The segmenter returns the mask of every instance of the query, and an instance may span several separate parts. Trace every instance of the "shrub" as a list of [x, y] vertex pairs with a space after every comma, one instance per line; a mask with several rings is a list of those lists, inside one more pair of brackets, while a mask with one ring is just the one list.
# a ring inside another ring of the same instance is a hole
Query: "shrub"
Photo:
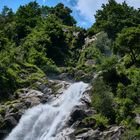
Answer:
[[113, 121], [114, 119], [114, 111], [112, 106], [113, 104], [113, 96], [111, 92], [110, 93], [110, 88], [104, 83], [102, 78], [101, 77], [97, 79], [96, 79], [93, 84], [92, 102], [92, 106], [95, 107], [96, 110], [103, 115], [110, 119], [110, 121]]
[[127, 125], [129, 124], [131, 120], [133, 115], [132, 112], [134, 105], [134, 103], [131, 99], [127, 98], [124, 99], [116, 98], [115, 97], [114, 102], [116, 105], [115, 109], [116, 115], [116, 123], [119, 124]]
[[140, 138], [140, 132], [139, 128], [138, 130], [134, 128], [130, 130], [126, 130], [124, 134], [122, 135], [121, 140], [139, 140]]
[[2, 68], [1, 66], [0, 77], [0, 89], [1, 89], [0, 93], [1, 97], [0, 95], [0, 100], [5, 97], [9, 97], [10, 93], [12, 95], [16, 89], [20, 88], [27, 87], [37, 81], [41, 78], [45, 76], [44, 72], [39, 69], [39, 68], [34, 65], [26, 63], [22, 63], [18, 64], [16, 63], [12, 63], [14, 64], [10, 64], [9, 68], [3, 66]]

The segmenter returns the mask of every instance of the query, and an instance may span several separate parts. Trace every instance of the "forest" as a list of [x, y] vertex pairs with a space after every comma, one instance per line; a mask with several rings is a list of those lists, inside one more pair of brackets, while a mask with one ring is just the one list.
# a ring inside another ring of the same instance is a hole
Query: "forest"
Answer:
[[[35, 88], [35, 82], [46, 76], [50, 77], [55, 75], [59, 75], [63, 73], [66, 73], [76, 81], [84, 81], [93, 85], [92, 92], [92, 101], [91, 106], [95, 108], [97, 112], [96, 115], [90, 116], [85, 118], [84, 121], [89, 123], [96, 119], [96, 125], [92, 125], [93, 129], [99, 128], [103, 132], [107, 127], [112, 125], [125, 126], [125, 131], [122, 135], [122, 140], [136, 140], [140, 139], [140, 123], [136, 122], [135, 118], [140, 115], [140, 36], [140, 10], [130, 6], [125, 2], [122, 3], [118, 3], [114, 0], [109, 0], [107, 4], [103, 4], [100, 10], [96, 11], [95, 18], [95, 23], [87, 30], [77, 26], [76, 21], [72, 15], [71, 16], [72, 10], [61, 3], [57, 4], [55, 7], [41, 6], [35, 1], [19, 7], [16, 12], [6, 6], [5, 6], [0, 14], [0, 104], [5, 104], [11, 102], [15, 99], [18, 99], [17, 91], [23, 88]], [[0, 119], [0, 128], [5, 127], [1, 118]], [[3, 116], [4, 109], [0, 106], [0, 114]], [[85, 41], [93, 38], [94, 41], [90, 42], [91, 43]]]

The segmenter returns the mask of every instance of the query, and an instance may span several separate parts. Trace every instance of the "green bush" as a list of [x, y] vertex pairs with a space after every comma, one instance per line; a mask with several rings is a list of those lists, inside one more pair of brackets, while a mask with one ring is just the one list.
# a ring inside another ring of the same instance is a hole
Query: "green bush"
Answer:
[[5, 97], [9, 97], [9, 95], [12, 95], [16, 89], [20, 88], [27, 87], [37, 81], [41, 78], [45, 76], [44, 72], [39, 69], [39, 68], [34, 65], [26, 63], [22, 63], [18, 64], [16, 63], [12, 63], [14, 64], [9, 64], [11, 65], [7, 68], [8, 67], [1, 67], [0, 76], [0, 84], [1, 82], [0, 86], [1, 92], [0, 91], [1, 97], [0, 95], [0, 100], [4, 98]]
[[140, 129], [138, 129], [132, 128], [134, 129], [126, 130], [124, 134], [122, 135], [121, 140], [139, 140], [140, 138]]
[[118, 83], [117, 90], [117, 97], [122, 98], [126, 98], [126, 88], [122, 83]]
[[113, 95], [110, 91], [110, 88], [104, 83], [102, 78], [97, 78], [93, 83], [92, 98], [92, 106], [100, 113], [105, 116], [109, 119], [111, 120], [109, 121], [114, 121], [115, 113], [114, 115], [113, 104]]
[[111, 49], [112, 45], [112, 44], [111, 40], [107, 37], [109, 36], [104, 32], [101, 32], [96, 35], [95, 45], [97, 49], [99, 49], [102, 54], [106, 56], [110, 56], [112, 53]]
[[133, 117], [133, 113], [132, 113], [134, 105], [134, 103], [131, 99], [127, 98], [124, 99], [116, 98], [115, 97], [114, 102], [116, 105], [115, 109], [116, 115], [116, 123], [118, 124], [129, 125], [129, 124]]
[[100, 128], [102, 131], [103, 129], [108, 127], [108, 122], [109, 122], [107, 118], [100, 114], [97, 114], [92, 117], [96, 120], [96, 122], [95, 128]]
[[94, 125], [91, 127], [94, 129], [100, 128], [98, 129], [103, 130], [106, 128], [107, 128], [109, 123], [107, 118], [104, 116], [100, 114], [96, 114], [90, 117], [85, 118], [84, 121], [87, 125], [88, 123], [88, 125], [93, 123], [94, 121]]

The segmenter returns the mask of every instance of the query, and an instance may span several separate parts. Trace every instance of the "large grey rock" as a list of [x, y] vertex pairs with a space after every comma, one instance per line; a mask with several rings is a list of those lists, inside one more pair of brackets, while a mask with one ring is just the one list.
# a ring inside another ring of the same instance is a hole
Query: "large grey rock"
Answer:
[[96, 62], [92, 59], [90, 59], [86, 61], [85, 64], [87, 66], [95, 66]]
[[100, 138], [100, 131], [98, 130], [89, 129], [88, 131], [83, 133], [76, 136], [76, 140], [99, 140]]
[[77, 121], [82, 121], [82, 118], [83, 120], [86, 116], [87, 118], [87, 116], [84, 110], [78, 109], [74, 109], [76, 110], [73, 110], [72, 114], [71, 112], [69, 123], [68, 121], [69, 126], [70, 126], [76, 122]]
[[102, 132], [97, 129], [96, 130], [90, 129], [88, 130], [87, 128], [87, 131], [77, 135], [76, 138], [76, 140], [120, 140], [121, 136], [124, 131], [124, 127], [120, 126], [112, 126], [110, 129]]
[[136, 114], [135, 120], [136, 124], [140, 125], [140, 114]]
[[121, 136], [124, 132], [124, 127], [122, 126], [113, 126], [107, 131], [105, 131], [101, 134], [103, 134], [102, 139], [111, 140], [120, 140]]

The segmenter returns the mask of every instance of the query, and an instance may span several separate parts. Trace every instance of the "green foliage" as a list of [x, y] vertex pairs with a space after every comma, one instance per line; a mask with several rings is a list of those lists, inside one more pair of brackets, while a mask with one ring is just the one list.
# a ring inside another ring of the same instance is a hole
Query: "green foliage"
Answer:
[[98, 65], [98, 70], [101, 70], [110, 71], [115, 68], [115, 67], [118, 62], [117, 63], [117, 58], [114, 54], [114, 56], [108, 57], [104, 57], [101, 62], [102, 63]]
[[0, 26], [1, 24], [0, 29], [2, 29], [6, 26], [4, 25], [7, 24], [13, 21], [14, 19], [14, 14], [11, 8], [9, 8], [6, 6], [4, 6], [0, 15], [0, 22], [1, 20], [0, 24]]
[[126, 98], [126, 88], [122, 83], [118, 83], [117, 92], [117, 97], [122, 98]]
[[101, 32], [96, 35], [97, 40], [95, 41], [96, 47], [97, 48], [99, 49], [101, 53], [107, 56], [110, 56], [111, 55], [111, 51], [112, 43], [110, 39], [109, 39], [107, 34], [105, 32]]
[[[87, 68], [85, 67], [89, 68], [88, 67], [86, 64], [86, 63], [88, 60], [92, 60], [93, 61], [93, 66], [94, 68], [95, 64], [100, 63], [100, 58], [101, 54], [99, 50], [95, 48], [95, 47], [94, 43], [93, 45], [88, 46], [90, 47], [85, 48], [85, 51], [84, 49], [80, 56], [78, 62], [78, 68], [82, 68], [84, 70]], [[89, 67], [91, 68], [92, 66], [91, 64]]]
[[136, 103], [139, 104], [140, 102], [140, 95], [139, 97], [140, 87], [139, 76], [140, 72], [139, 68], [131, 68], [131, 69], [127, 71], [127, 73], [130, 80], [131, 78], [131, 84], [127, 86], [127, 91], [126, 89], [127, 95], [126, 96], [131, 99]]
[[123, 28], [137, 26], [139, 24], [140, 20], [139, 16], [139, 11], [134, 9], [134, 8], [127, 5], [126, 2], [124, 2], [121, 4], [118, 3], [114, 0], [108, 0], [110, 1], [106, 4], [103, 4], [102, 7], [102, 9], [97, 11], [95, 16], [96, 20], [96, 21], [93, 27], [91, 28], [96, 28], [93, 30], [102, 30], [106, 32], [110, 38], [114, 40], [116, 36]]
[[129, 54], [131, 57], [132, 62], [134, 62], [135, 63], [140, 52], [139, 45], [140, 47], [140, 28], [136, 27], [130, 27], [132, 28], [128, 28], [123, 30], [122, 31], [118, 36], [116, 39], [115, 43], [116, 43], [115, 51], [119, 52], [122, 55]]
[[45, 75], [40, 69], [33, 65], [26, 63], [22, 64], [12, 63], [8, 66], [10, 67], [1, 66], [0, 69], [0, 84], [1, 82], [0, 87], [1, 90], [0, 95], [0, 100], [6, 97], [12, 96], [9, 94], [13, 94], [15, 90], [19, 88], [26, 87], [32, 84], [36, 81], [45, 76]]
[[90, 117], [86, 117], [84, 120], [84, 123], [87, 124], [91, 124], [89, 123], [95, 122], [93, 126], [92, 127], [93, 129], [100, 128], [98, 129], [103, 130], [108, 127], [109, 123], [108, 119], [104, 116], [100, 114], [96, 114]]
[[107, 118], [100, 114], [96, 114], [92, 117], [96, 120], [96, 123], [95, 128], [98, 128], [103, 129], [108, 127], [109, 122]]
[[133, 110], [133, 113], [138, 114], [140, 114], [140, 107], [138, 106], [134, 108], [136, 109]]
[[12, 16], [13, 16], [13, 12], [11, 8], [9, 8], [6, 6], [5, 5], [1, 13], [1, 14], [3, 17]]
[[53, 8], [50, 10], [50, 14], [53, 14], [62, 21], [62, 23], [66, 25], [71, 26], [75, 25], [76, 23], [75, 19], [71, 16], [72, 10], [70, 8], [66, 7], [61, 3], [58, 4]]
[[127, 130], [125, 132], [121, 138], [121, 140], [139, 140], [140, 138], [140, 130], [139, 129], [131, 128], [133, 129]]
[[8, 43], [8, 39], [4, 37], [3, 33], [1, 31], [0, 34], [0, 51], [4, 49], [5, 47], [5, 45], [6, 47]]
[[75, 26], [76, 23], [74, 19], [71, 15], [71, 11], [67, 6], [66, 8], [63, 4], [59, 4], [54, 7], [41, 6], [35, 1], [19, 7], [15, 14], [11, 9], [5, 6], [0, 15], [0, 89], [1, 87], [0, 94], [1, 95], [0, 99], [7, 98], [13, 95], [13, 94], [17, 89], [30, 86], [44, 76], [52, 73], [59, 74], [61, 69], [57, 66], [75, 65], [77, 60], [79, 56], [79, 51], [84, 43], [84, 30], [80, 28]]
[[96, 110], [100, 113], [108, 118], [112, 121], [113, 121], [114, 117], [113, 102], [113, 96], [111, 92], [110, 91], [109, 87], [107, 87], [103, 81], [103, 79], [102, 78], [98, 78], [94, 81], [93, 86], [92, 101], [92, 106], [95, 107]]
[[[139, 139], [139, 125], [134, 122], [136, 114], [140, 114], [139, 110], [140, 98], [139, 94], [140, 92], [140, 84], [139, 80], [140, 72], [139, 68], [140, 52], [139, 48], [140, 44], [140, 30], [139, 26], [140, 20], [140, 10], [129, 6], [124, 1], [122, 4], [118, 3], [114, 0], [109, 0], [107, 4], [102, 4], [102, 9], [97, 11], [95, 18], [96, 20], [92, 27], [88, 30], [88, 34], [90, 37], [96, 33], [98, 33], [96, 36], [97, 40], [92, 43], [92, 45], [85, 47], [84, 51], [81, 54], [78, 65], [78, 68], [85, 69], [85, 64], [89, 58], [96, 62], [95, 65], [96, 71], [100, 71], [96, 79], [94, 79], [93, 85], [92, 102], [92, 106], [96, 109], [98, 113], [100, 113], [108, 118], [110, 123], [115, 123], [118, 125], [125, 125], [128, 129], [133, 128], [133, 129], [127, 131], [121, 139]], [[93, 68], [89, 70], [93, 72]], [[98, 61], [96, 61], [98, 57]], [[98, 49], [98, 56], [97, 54]]]
[[[111, 56], [111, 44], [112, 44], [110, 39], [108, 39], [108, 37], [106, 33], [102, 32], [98, 33], [95, 37], [94, 35], [95, 39], [91, 44], [87, 44], [81, 53], [81, 54], [79, 58], [78, 65], [78, 69], [82, 69], [87, 72], [91, 72], [96, 70], [98, 71], [102, 69], [101, 67], [103, 67], [100, 65], [104, 65], [106, 60], [109, 60], [108, 56]], [[116, 60], [115, 56], [113, 57], [111, 57], [113, 63], [116, 63]], [[105, 66], [105, 69], [109, 67], [107, 66]]]
[[[38, 53], [43, 53], [44, 57], [47, 57], [53, 60], [55, 63], [61, 65], [59, 64], [64, 63], [66, 55], [68, 55], [68, 47], [65, 40], [66, 37], [65, 37], [64, 33], [60, 24], [55, 18], [56, 17], [51, 16], [46, 19], [48, 20], [44, 20], [44, 22], [36, 28], [33, 30], [31, 34], [29, 34], [24, 43], [23, 46], [24, 47], [26, 52], [29, 53], [33, 53], [33, 51], [38, 51]], [[27, 53], [26, 55], [28, 56]], [[30, 57], [29, 58], [30, 60]]]
[[114, 101], [116, 105], [115, 109], [116, 115], [116, 123], [119, 124], [120, 124], [120, 123], [124, 125], [128, 125], [131, 119], [132, 112], [134, 103], [131, 99], [127, 98], [123, 99], [119, 98], [115, 98]]
[[[98, 114], [89, 117], [84, 120], [94, 129], [98, 128], [102, 130], [108, 127], [108, 124], [114, 124], [134, 127], [134, 130], [127, 131], [124, 135], [123, 139], [139, 139], [139, 127], [134, 120], [136, 114], [140, 114], [139, 103], [140, 105], [140, 84], [139, 80], [140, 74], [139, 64], [140, 58], [140, 24], [140, 9], [135, 9], [129, 6], [124, 1], [121, 5], [114, 0], [109, 0], [108, 4], [103, 4], [101, 10], [98, 10], [95, 16], [96, 20], [94, 25], [87, 31], [79, 27], [76, 27], [75, 19], [71, 15], [72, 11], [67, 7], [62, 4], [59, 4], [54, 7], [41, 6], [35, 1], [19, 7], [15, 14], [10, 8], [5, 7], [0, 14], [0, 100], [4, 100], [18, 93], [20, 88], [27, 87], [37, 89], [37, 81], [41, 79], [46, 75], [44, 74], [56, 73], [58, 74], [62, 71], [68, 73], [77, 80], [93, 81], [92, 100], [91, 106], [95, 108]], [[93, 41], [84, 45], [86, 35], [92, 37]], [[92, 79], [93, 75], [98, 71], [97, 77], [93, 80]], [[48, 82], [47, 80], [41, 82], [45, 83]], [[0, 114], [4, 111], [0, 109]], [[12, 102], [8, 103], [12, 106]], [[113, 50], [115, 53], [113, 56]], [[54, 87], [54, 93], [56, 90]]]
[[17, 22], [16, 30], [18, 37], [18, 39], [20, 39], [24, 38], [27, 34], [31, 32], [31, 28], [33, 28], [37, 25], [37, 21], [38, 23], [40, 16], [41, 18], [41, 11], [40, 7], [37, 2], [33, 1], [35, 2], [30, 2], [30, 3], [23, 6], [20, 6], [16, 13], [16, 24]]

